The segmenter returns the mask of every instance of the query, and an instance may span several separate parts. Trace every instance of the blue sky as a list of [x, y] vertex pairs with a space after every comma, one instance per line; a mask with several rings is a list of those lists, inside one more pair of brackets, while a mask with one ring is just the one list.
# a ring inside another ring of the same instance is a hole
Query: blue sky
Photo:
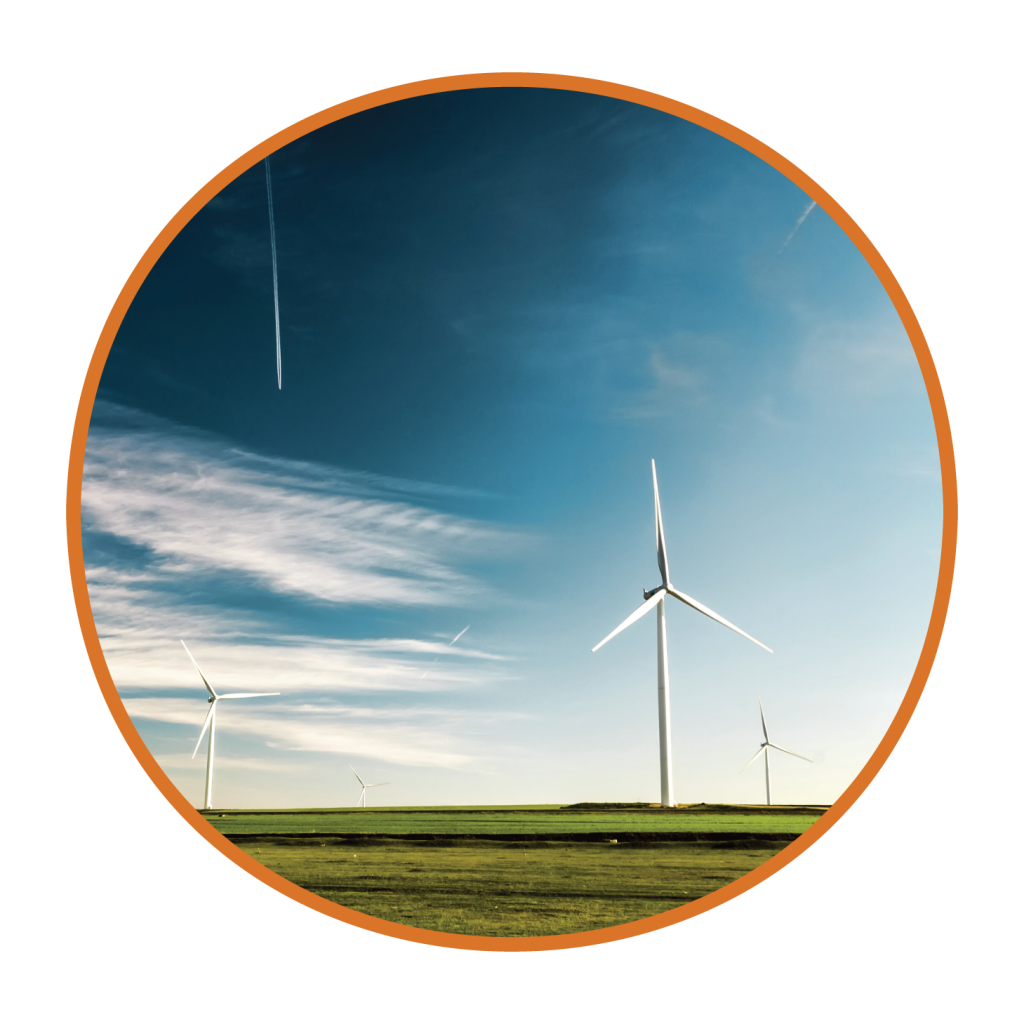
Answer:
[[389, 787], [372, 791], [371, 802], [406, 804], [658, 799], [658, 758], [653, 616], [590, 653], [657, 580], [649, 460], [656, 458], [673, 582], [773, 648], [773, 656], [678, 604], [668, 609], [676, 800], [762, 801], [761, 772], [738, 773], [759, 744], [758, 694], [774, 740], [815, 760], [772, 759], [776, 801], [833, 802], [876, 747], [907, 686], [927, 627], [938, 564], [942, 509], [936, 443], [923, 382], [907, 337], [882, 287], [846, 235], [790, 181], [733, 143], [670, 115], [607, 98], [547, 90], [494, 89], [425, 96], [350, 116], [272, 155], [285, 388], [277, 390], [266, 190], [262, 163], [235, 180], [180, 232], [139, 291], [108, 358], [90, 431], [82, 502], [93, 613], [118, 690], [155, 757], [190, 800], [201, 799], [204, 754], [189, 760], [206, 710], [202, 686], [178, 641], [183, 636], [215, 686], [282, 691], [279, 698], [235, 703], [219, 716], [216, 802], [222, 806], [345, 805], [359, 796], [348, 766]]

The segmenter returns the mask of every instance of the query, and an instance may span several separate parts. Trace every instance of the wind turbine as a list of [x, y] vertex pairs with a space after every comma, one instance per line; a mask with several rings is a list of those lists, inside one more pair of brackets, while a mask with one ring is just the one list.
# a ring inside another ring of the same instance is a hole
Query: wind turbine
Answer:
[[810, 759], [770, 742], [760, 699], [758, 698], [764, 740], [758, 751], [747, 763], [741, 773], [763, 753], [765, 761], [766, 804], [771, 807], [771, 786], [770, 782], [769, 747], [813, 763]]
[[596, 646], [591, 650], [595, 652], [610, 640], [656, 607], [658, 612], [657, 625], [657, 654], [661, 787], [661, 804], [665, 807], [674, 806], [673, 795], [670, 722], [669, 680], [667, 649], [667, 638], [664, 607], [666, 595], [670, 595], [692, 608], [750, 640], [771, 653], [771, 649], [699, 602], [671, 586], [665, 543], [655, 464], [652, 458], [652, 471], [654, 495], [657, 559], [662, 583], [650, 592], [644, 589], [644, 603]]
[[373, 784], [365, 784], [356, 771], [350, 764], [350, 768], [362, 787], [361, 794], [356, 806], [361, 806], [366, 807], [365, 799], [367, 789], [389, 784], [389, 782]]
[[204, 809], [212, 809], [212, 787], [215, 734], [216, 703], [224, 699], [241, 699], [260, 696], [281, 695], [277, 693], [249, 693], [217, 694], [205, 677], [184, 641], [180, 640], [210, 695], [208, 699], [210, 707], [199, 738], [192, 756], [193, 760], [197, 752], [208, 727], [210, 731], [205, 788]]

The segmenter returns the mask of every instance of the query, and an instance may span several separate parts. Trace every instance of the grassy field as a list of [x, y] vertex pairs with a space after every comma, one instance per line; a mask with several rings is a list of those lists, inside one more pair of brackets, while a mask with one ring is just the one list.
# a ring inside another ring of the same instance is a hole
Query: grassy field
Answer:
[[812, 824], [824, 811], [824, 807], [745, 807], [718, 805], [693, 805], [672, 809], [640, 805], [557, 807], [466, 807], [352, 808], [293, 810], [228, 810], [204, 813], [213, 825], [233, 838], [242, 835], [350, 834], [430, 837], [440, 835], [488, 836], [493, 835], [568, 836], [594, 833], [600, 836], [622, 833], [665, 834], [668, 840], [675, 834], [710, 833], [783, 833], [795, 837]]
[[703, 805], [666, 809], [637, 805], [579, 805], [572, 807], [387, 808], [203, 812], [236, 845], [276, 873], [326, 899], [382, 919], [443, 932], [499, 936], [529, 936], [572, 933], [638, 920], [692, 901], [744, 875], [790, 843], [819, 817], [825, 807], [778, 808]]
[[325, 839], [236, 840], [239, 847], [275, 872], [322, 897], [378, 918], [443, 932], [478, 935], [523, 936], [573, 933], [638, 920], [676, 907], [715, 890], [755, 868], [787, 843], [767, 842], [757, 849], [718, 849], [709, 844], [520, 843], [457, 839], [445, 845], [404, 840], [372, 841]]

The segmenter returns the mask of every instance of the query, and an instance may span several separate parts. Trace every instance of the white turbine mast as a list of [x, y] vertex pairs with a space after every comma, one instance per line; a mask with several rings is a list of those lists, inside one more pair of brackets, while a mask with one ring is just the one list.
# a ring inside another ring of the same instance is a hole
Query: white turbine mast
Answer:
[[766, 805], [771, 806], [772, 802], [771, 797], [770, 766], [769, 759], [769, 747], [813, 763], [812, 760], [771, 742], [767, 730], [763, 710], [760, 699], [758, 698], [764, 740], [761, 744], [759, 750], [747, 763], [741, 771], [741, 775], [763, 752], [765, 761]]
[[271, 693], [247, 693], [217, 694], [206, 678], [183, 640], [182, 644], [199, 675], [210, 696], [208, 700], [210, 707], [192, 757], [194, 759], [207, 729], [210, 731], [207, 764], [204, 804], [204, 809], [208, 810], [212, 808], [212, 787], [215, 738], [216, 708], [219, 701], [225, 699], [242, 699], [263, 696], [280, 695], [279, 692]]
[[674, 806], [672, 773], [669, 681], [664, 598], [669, 595], [737, 633], [771, 653], [771, 649], [699, 602], [674, 588], [670, 581], [655, 463], [652, 458], [652, 469], [655, 515], [657, 560], [662, 584], [649, 592], [644, 588], [644, 603], [598, 644], [592, 649], [594, 653], [610, 640], [657, 606], [658, 611], [657, 626], [657, 655], [661, 789], [661, 804], [665, 807]]
[[389, 782], [370, 784], [366, 784], [356, 772], [354, 768], [350, 765], [350, 767], [362, 788], [359, 799], [356, 806], [366, 807], [366, 791], [370, 788], [391, 784]]

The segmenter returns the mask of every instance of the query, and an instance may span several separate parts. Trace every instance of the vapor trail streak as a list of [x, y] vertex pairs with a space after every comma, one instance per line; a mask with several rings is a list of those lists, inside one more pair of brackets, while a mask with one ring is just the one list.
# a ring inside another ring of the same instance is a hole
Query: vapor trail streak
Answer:
[[278, 386], [280, 391], [282, 385], [282, 372], [281, 341], [279, 311], [278, 278], [276, 243], [269, 157], [266, 157], [265, 162], [272, 257], [276, 344], [276, 357]]
[[787, 246], [806, 219], [817, 205], [816, 201], [812, 200], [805, 208], [798, 219], [795, 225], [787, 237], [778, 251], [780, 254], [786, 246]]
[[[452, 641], [449, 642], [448, 647], [453, 645], [469, 630], [469, 625], [468, 625], [454, 637]], [[440, 659], [435, 658], [431, 665], [424, 673], [420, 680], [421, 683], [429, 673], [430, 669]]]

